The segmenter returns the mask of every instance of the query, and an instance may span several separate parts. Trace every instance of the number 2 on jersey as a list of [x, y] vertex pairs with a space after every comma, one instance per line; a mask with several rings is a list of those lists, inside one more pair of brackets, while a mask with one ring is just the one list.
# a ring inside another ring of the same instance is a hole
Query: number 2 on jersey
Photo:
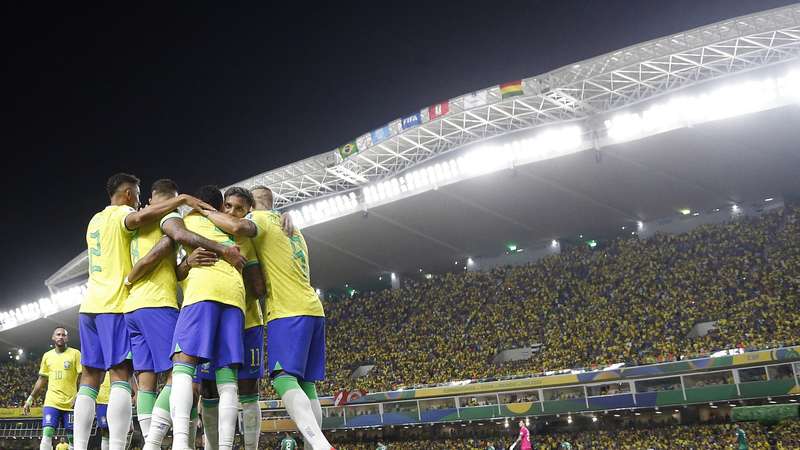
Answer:
[[89, 253], [90, 273], [95, 272], [102, 272], [102, 268], [100, 265], [96, 265], [93, 257], [97, 257], [101, 256], [100, 235], [100, 230], [95, 231], [90, 233], [89, 237], [94, 240], [94, 247], [89, 247]]
[[309, 273], [307, 260], [304, 248], [303, 248], [300, 236], [294, 235], [288, 238], [292, 246], [293, 258], [298, 262], [301, 271], [306, 279], [310, 278], [309, 277], [308, 271]]

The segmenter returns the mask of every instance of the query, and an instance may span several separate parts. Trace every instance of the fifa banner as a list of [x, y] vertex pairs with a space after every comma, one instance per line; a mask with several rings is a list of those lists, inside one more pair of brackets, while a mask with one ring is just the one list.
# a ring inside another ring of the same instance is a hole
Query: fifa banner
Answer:
[[336, 149], [337, 153], [341, 156], [342, 160], [346, 159], [358, 153], [359, 152], [359, 148], [355, 140], [341, 146]]
[[418, 126], [422, 123], [422, 118], [420, 113], [416, 113], [405, 117], [401, 119], [401, 126], [403, 130], [404, 130]]
[[359, 390], [343, 390], [337, 393], [334, 397], [334, 406], [343, 406], [347, 404], [355, 401], [368, 394], [366, 390], [361, 389]]
[[796, 404], [773, 404], [775, 405], [752, 406], [738, 406], [732, 409], [731, 418], [734, 422], [749, 421], [757, 421], [763, 424], [773, 424], [785, 419], [791, 419], [798, 418], [800, 411], [800, 405]]

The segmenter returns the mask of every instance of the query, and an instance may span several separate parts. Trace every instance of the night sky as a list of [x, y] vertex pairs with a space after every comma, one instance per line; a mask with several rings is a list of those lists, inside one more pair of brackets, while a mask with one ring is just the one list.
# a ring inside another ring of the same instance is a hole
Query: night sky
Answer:
[[133, 172], [143, 180], [142, 201], [147, 201], [150, 183], [160, 177], [174, 178], [185, 193], [207, 183], [227, 185], [256, 174], [321, 153], [421, 107], [505, 81], [527, 77], [643, 41], [744, 14], [793, 3], [785, 0], [531, 1], [519, 2], [395, 2], [346, 8], [350, 1], [319, 7], [307, 2], [282, 2], [281, 8], [219, 8], [188, 1], [146, 9], [125, 4], [99, 10], [61, 3], [69, 9], [55, 10], [51, 4], [35, 3], [36, 9], [21, 11], [15, 1], [2, 6], [3, 70], [3, 187], [8, 207], [1, 224], [5, 257], [0, 260], [0, 310], [47, 295], [42, 281], [85, 248], [84, 230], [92, 214], [108, 204], [104, 186], [109, 175], [119, 171]]

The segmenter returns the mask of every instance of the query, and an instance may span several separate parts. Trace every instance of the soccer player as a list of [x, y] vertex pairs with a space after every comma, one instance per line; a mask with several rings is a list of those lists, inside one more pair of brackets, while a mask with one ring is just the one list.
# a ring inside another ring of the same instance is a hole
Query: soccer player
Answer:
[[[171, 422], [168, 409], [171, 379], [169, 375], [172, 366], [170, 345], [178, 315], [176, 266], [177, 252], [174, 242], [187, 234], [195, 241], [210, 245], [215, 245], [186, 230], [181, 215], [172, 210], [159, 221], [143, 225], [133, 236], [130, 248], [131, 261], [134, 265], [126, 280], [130, 293], [125, 301], [123, 309], [130, 338], [134, 369], [138, 374], [137, 416], [146, 442], [153, 420], [158, 430], [151, 440], [159, 445]], [[157, 205], [178, 197], [178, 185], [170, 179], [160, 179], [152, 184], [149, 205]], [[167, 373], [167, 385], [157, 397], [157, 378], [160, 373]]]
[[[124, 283], [126, 275], [131, 271], [130, 243], [139, 228], [158, 221], [181, 205], [207, 208], [211, 206], [184, 194], [158, 204], [150, 205], [138, 211], [140, 190], [138, 177], [122, 172], [109, 178], [106, 188], [111, 204], [93, 216], [87, 228], [86, 237], [89, 259], [89, 277], [87, 293], [79, 311], [79, 327], [82, 351], [81, 360], [84, 369], [81, 376], [81, 385], [75, 403], [75, 445], [78, 450], [86, 450], [94, 416], [98, 387], [105, 371], [110, 371], [111, 387], [107, 416], [109, 428], [109, 446], [111, 450], [124, 449], [131, 419], [131, 388], [129, 382], [131, 371], [129, 334], [123, 314], [124, 304], [128, 291]], [[219, 246], [223, 258], [234, 262], [242, 260], [237, 250]], [[183, 233], [178, 241], [194, 242], [199, 247], [194, 235]]]
[[56, 445], [56, 450], [69, 450], [69, 445], [64, 437], [61, 437], [60, 440], [59, 444]]
[[[241, 273], [233, 265], [221, 261], [213, 266], [191, 268], [184, 282], [184, 296], [173, 339], [173, 374], [170, 407], [173, 425], [173, 449], [182, 450], [188, 448], [191, 409], [193, 393], [192, 383], [198, 362], [210, 361], [215, 370], [216, 387], [219, 395], [218, 418], [218, 428], [219, 450], [228, 450], [232, 448], [238, 414], [238, 398], [237, 371], [244, 359], [242, 331], [244, 327], [245, 289]], [[188, 229], [217, 243], [235, 248], [235, 241], [201, 214], [198, 207], [183, 219]], [[216, 186], [202, 186], [198, 195], [205, 203], [213, 206], [202, 210], [221, 208], [223, 201], [222, 194]], [[189, 246], [188, 251], [193, 251], [195, 247]]]
[[267, 356], [269, 373], [274, 387], [307, 443], [315, 450], [328, 450], [332, 447], [321, 431], [322, 413], [314, 382], [325, 379], [325, 321], [322, 303], [310, 283], [309, 263], [306, 243], [301, 233], [297, 229], [288, 237], [281, 228], [281, 216], [273, 210], [272, 193], [267, 187], [253, 188], [253, 194], [256, 203], [255, 210], [244, 219], [239, 219], [226, 214], [209, 210], [204, 212], [211, 221], [220, 228], [235, 236], [252, 237], [268, 287], [267, 316]]
[[297, 450], [297, 444], [295, 440], [293, 439], [289, 433], [286, 433], [284, 438], [281, 441], [280, 446], [280, 450]]
[[110, 374], [107, 372], [102, 383], [99, 388], [96, 401], [96, 415], [97, 429], [101, 436], [101, 450], [109, 450], [109, 438], [107, 418], [107, 409], [110, 392], [111, 383], [110, 380]]
[[748, 440], [747, 442], [746, 432], [737, 424], [735, 427], [735, 431], [737, 439], [738, 450], [749, 450]]
[[520, 430], [519, 435], [516, 441], [512, 445], [513, 448], [516, 444], [520, 443], [520, 450], [531, 450], [531, 442], [530, 438], [529, 431], [525, 425], [524, 421], [520, 420], [519, 423]]
[[41, 361], [38, 378], [31, 393], [23, 405], [23, 414], [30, 414], [31, 405], [43, 388], [47, 386], [43, 410], [43, 432], [40, 444], [40, 450], [52, 450], [52, 440], [56, 430], [60, 424], [65, 428], [68, 435], [68, 440], [72, 441], [73, 421], [73, 404], [77, 391], [78, 374], [82, 371], [80, 360], [82, 355], [78, 350], [68, 347], [68, 331], [62, 327], [56, 327], [51, 337], [55, 347], [44, 354]]
[[[242, 255], [247, 260], [243, 273], [246, 291], [245, 319], [243, 336], [244, 344], [244, 365], [237, 371], [239, 399], [242, 409], [242, 426], [245, 446], [245, 450], [257, 450], [261, 425], [261, 412], [258, 404], [259, 392], [259, 380], [264, 376], [263, 359], [263, 347], [264, 343], [263, 330], [264, 321], [260, 302], [266, 292], [265, 282], [254, 247], [250, 239], [237, 237], [236, 242]], [[209, 362], [200, 366], [198, 376], [203, 382], [203, 400], [204, 420], [208, 427], [208, 443], [213, 446], [218, 442], [214, 432], [217, 425], [218, 407], [219, 401], [215, 386], [214, 370]], [[250, 211], [254, 204], [253, 196], [248, 190], [238, 187], [232, 187], [225, 192], [223, 200], [223, 212], [237, 218], [244, 218]]]

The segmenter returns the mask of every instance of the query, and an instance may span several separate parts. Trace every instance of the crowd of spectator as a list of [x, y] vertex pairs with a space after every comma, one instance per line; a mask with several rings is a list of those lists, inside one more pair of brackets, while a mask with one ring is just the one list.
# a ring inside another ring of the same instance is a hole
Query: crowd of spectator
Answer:
[[[709, 450], [738, 448], [735, 425], [729, 424], [715, 425], [673, 426], [661, 428], [641, 429], [629, 429], [613, 431], [598, 430], [568, 433], [552, 433], [532, 434], [531, 438], [536, 450], [561, 450], [561, 443], [568, 442], [573, 450]], [[512, 433], [502, 435], [458, 438], [381, 441], [390, 450], [486, 450], [490, 445], [496, 450], [507, 450], [516, 438]], [[772, 429], [755, 423], [744, 423], [740, 425], [746, 434], [750, 450], [768, 450], [775, 448], [780, 450], [797, 449], [800, 421], [795, 420], [778, 425]], [[334, 444], [338, 450], [375, 450], [377, 441], [357, 443], [339, 442]], [[772, 440], [774, 447], [769, 447]]]
[[0, 407], [19, 407], [24, 403], [38, 376], [39, 361], [30, 360], [26, 359], [21, 361], [10, 359], [6, 362], [0, 363]]
[[[800, 315], [796, 314], [800, 303], [800, 208], [787, 207], [755, 217], [745, 217], [720, 225], [704, 225], [684, 234], [658, 234], [646, 240], [633, 237], [614, 239], [593, 248], [585, 245], [565, 246], [561, 253], [527, 265], [439, 275], [430, 279], [408, 280], [399, 289], [360, 293], [350, 297], [325, 300], [328, 319], [328, 380], [319, 387], [324, 395], [357, 388], [369, 391], [393, 390], [399, 387], [513, 375], [534, 374], [563, 369], [599, 367], [615, 363], [641, 364], [673, 360], [735, 347], [762, 348], [799, 343]], [[35, 380], [38, 361], [10, 361], [0, 365], [0, 406], [20, 405]], [[531, 359], [497, 366], [491, 362], [499, 350], [542, 344]], [[704, 337], [688, 337], [695, 323], [716, 320], [716, 329]], [[366, 362], [375, 366], [367, 376], [351, 379], [352, 368]], [[269, 386], [264, 383], [264, 396], [273, 396]]]
[[[328, 380], [321, 390], [330, 394], [342, 389], [388, 390], [404, 386], [533, 373], [572, 368], [592, 368], [616, 363], [641, 364], [674, 360], [737, 347], [762, 348], [799, 343], [800, 316], [793, 313], [800, 305], [800, 208], [785, 208], [756, 217], [746, 217], [721, 225], [705, 225], [683, 234], [657, 234], [650, 239], [620, 238], [592, 248], [581, 244], [529, 265], [436, 276], [429, 280], [410, 280], [398, 289], [363, 293], [326, 302], [328, 318]], [[541, 343], [543, 347], [529, 360], [497, 366], [490, 362], [498, 351]], [[716, 321], [717, 329], [699, 339], [687, 336], [697, 322]], [[351, 380], [351, 368], [363, 361], [376, 365], [368, 376]]]

